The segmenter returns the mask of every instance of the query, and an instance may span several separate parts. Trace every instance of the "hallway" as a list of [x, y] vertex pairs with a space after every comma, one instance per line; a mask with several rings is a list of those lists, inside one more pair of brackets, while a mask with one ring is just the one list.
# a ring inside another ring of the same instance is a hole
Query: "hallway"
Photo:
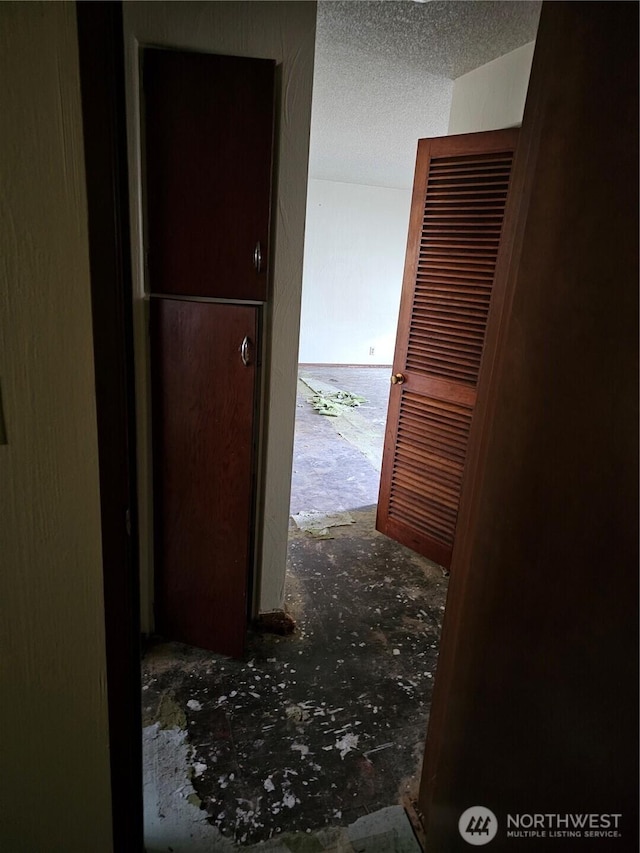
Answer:
[[[231, 842], [245, 846], [278, 838], [281, 850], [300, 848], [286, 846], [287, 833], [314, 834], [316, 849], [367, 849], [349, 846], [345, 828], [388, 806], [411, 806], [416, 795], [447, 583], [442, 569], [374, 531], [376, 499], [388, 383], [388, 368], [301, 369], [291, 507], [290, 536], [286, 606], [297, 627], [290, 636], [251, 632], [244, 661], [235, 661], [185, 646], [157, 642], [149, 648], [143, 662], [143, 703], [147, 773], [145, 791], [148, 851], [211, 849], [211, 838], [218, 838], [216, 849], [228, 849]], [[314, 394], [325, 396], [332, 387], [366, 398], [362, 404], [333, 417], [319, 415], [310, 405]], [[183, 846], [171, 832], [173, 807], [190, 811], [195, 844], [199, 832], [209, 846]], [[412, 850], [413, 841], [387, 848]], [[317, 515], [331, 513], [325, 528]]]

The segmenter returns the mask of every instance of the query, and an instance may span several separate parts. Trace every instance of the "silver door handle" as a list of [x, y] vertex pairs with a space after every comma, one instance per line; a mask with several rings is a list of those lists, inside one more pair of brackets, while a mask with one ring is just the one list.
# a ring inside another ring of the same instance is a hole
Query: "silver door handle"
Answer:
[[257, 272], [261, 273], [262, 259], [261, 245], [258, 240], [255, 247], [253, 256], [253, 260], [254, 266]]
[[250, 365], [250, 353], [251, 341], [249, 337], [245, 336], [241, 344], [240, 348], [241, 358], [244, 366], [247, 367]]

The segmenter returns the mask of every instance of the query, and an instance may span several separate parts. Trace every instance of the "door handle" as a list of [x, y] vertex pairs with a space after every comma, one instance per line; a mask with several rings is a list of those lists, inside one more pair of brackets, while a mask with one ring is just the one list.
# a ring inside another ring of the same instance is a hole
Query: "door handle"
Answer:
[[262, 262], [262, 258], [261, 245], [259, 240], [256, 244], [253, 255], [253, 261], [255, 269], [259, 273], [261, 272]]
[[402, 384], [406, 382], [406, 377], [401, 373], [395, 373], [390, 378], [391, 384], [395, 385], [398, 384]]
[[246, 367], [250, 366], [251, 362], [250, 352], [250, 348], [252, 344], [250, 338], [247, 336], [245, 336], [240, 346], [240, 351], [242, 363]]

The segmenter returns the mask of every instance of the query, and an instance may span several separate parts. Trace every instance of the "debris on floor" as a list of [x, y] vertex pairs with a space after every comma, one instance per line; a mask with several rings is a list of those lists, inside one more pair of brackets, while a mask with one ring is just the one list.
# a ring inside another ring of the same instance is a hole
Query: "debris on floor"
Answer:
[[207, 821], [207, 813], [201, 809], [201, 801], [194, 789], [192, 780], [197, 774], [192, 765], [192, 749], [187, 742], [187, 732], [177, 727], [164, 728], [158, 723], [143, 728], [144, 778], [144, 836], [146, 853], [224, 853], [235, 850], [235, 844]]
[[[245, 848], [263, 842], [282, 842], [287, 832], [313, 836], [332, 829], [331, 839], [344, 839], [345, 828], [378, 809], [410, 803], [416, 797], [446, 586], [439, 568], [373, 530], [374, 509], [352, 511], [353, 525], [334, 529], [335, 539], [319, 540], [292, 526], [286, 606], [299, 627], [292, 635], [250, 634], [245, 660], [234, 660], [179, 644], [152, 644], [143, 661], [143, 708], [147, 724], [153, 725], [155, 716], [176, 720], [175, 707], [183, 712], [187, 726], [177, 731], [188, 751], [186, 777], [169, 788], [174, 800], [198, 818], [194, 832], [203, 832], [203, 821], [223, 839]], [[274, 850], [360, 850], [355, 846], [300, 846], [299, 838], [290, 848], [275, 845]], [[158, 750], [144, 760], [161, 763], [153, 771], [162, 774], [165, 760]], [[406, 848], [377, 846], [378, 853]], [[203, 805], [195, 810], [192, 789]], [[170, 754], [169, 778], [177, 758]], [[163, 822], [156, 809], [153, 826]], [[156, 734], [163, 739], [165, 730], [158, 728]]]
[[291, 517], [298, 529], [309, 533], [317, 537], [328, 538], [330, 528], [347, 526], [354, 523], [353, 517], [347, 512], [342, 512], [326, 513], [314, 510], [309, 511], [302, 511]]
[[[208, 769], [202, 764], [191, 765], [192, 757], [185, 732], [178, 729], [165, 730], [154, 724], [143, 729], [143, 747], [145, 758], [144, 793], [145, 811], [145, 853], [228, 853], [239, 850], [237, 846], [208, 821], [191, 781]], [[247, 853], [365, 853], [421, 853], [404, 807], [391, 806], [361, 817], [347, 827], [340, 826], [328, 827], [312, 832], [284, 832], [271, 840], [242, 848]], [[265, 781], [265, 791], [271, 788]]]
[[[415, 807], [447, 585], [442, 569], [376, 532], [374, 524], [388, 386], [388, 369], [309, 368], [300, 382], [285, 607], [283, 612], [296, 622], [296, 631], [286, 635], [259, 626], [249, 634], [245, 659], [234, 660], [179, 644], [155, 642], [148, 648], [142, 663], [145, 782], [145, 838], [147, 853], [224, 853], [233, 850], [280, 853], [417, 853], [420, 848], [413, 833], [420, 833]], [[345, 407], [340, 418], [316, 418], [308, 397], [336, 387], [361, 391], [369, 402], [358, 408]]]
[[310, 398], [310, 402], [314, 410], [322, 415], [338, 417], [343, 413], [345, 408], [352, 408], [360, 405], [367, 400], [363, 397], [347, 391], [337, 390], [320, 394], [315, 394]]
[[[294, 514], [301, 510], [317, 510], [330, 511], [368, 506], [377, 501], [389, 391], [389, 368], [316, 368], [301, 369], [298, 385], [293, 474], [290, 511]], [[338, 386], [366, 398], [366, 402], [357, 407], [343, 407], [339, 417], [319, 417], [309, 404], [313, 394], [325, 394], [335, 390], [334, 379]]]
[[164, 692], [159, 694], [157, 703], [154, 708], [148, 708], [146, 713], [143, 712], [143, 725], [157, 724], [160, 729], [176, 729], [181, 730], [185, 729], [187, 724], [185, 712], [176, 702], [172, 695], [168, 692]]
[[249, 849], [271, 853], [421, 853], [421, 846], [417, 841], [406, 813], [402, 806], [391, 806], [372, 813], [360, 818], [347, 827], [333, 827], [310, 834], [287, 834], [270, 842]]
[[294, 618], [285, 611], [277, 610], [259, 614], [256, 618], [253, 623], [254, 630], [258, 632], [272, 633], [286, 636], [294, 632], [296, 625]]

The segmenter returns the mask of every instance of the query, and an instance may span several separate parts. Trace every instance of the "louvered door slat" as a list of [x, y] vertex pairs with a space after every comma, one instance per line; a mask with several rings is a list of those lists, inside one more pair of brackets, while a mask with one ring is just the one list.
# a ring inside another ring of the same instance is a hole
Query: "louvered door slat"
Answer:
[[431, 173], [432, 180], [446, 176], [450, 176], [469, 175], [474, 178], [481, 174], [489, 172], [493, 174], [498, 173], [508, 173], [508, 168], [498, 160], [492, 159], [483, 160], [479, 159], [475, 160], [470, 159], [467, 165], [459, 161], [450, 163], [443, 159], [438, 163], [434, 163]]
[[435, 222], [431, 225], [430, 232], [431, 244], [435, 246], [442, 242], [453, 241], [464, 242], [471, 246], [481, 244], [488, 244], [487, 248], [499, 242], [499, 233], [493, 233], [477, 228], [466, 228], [459, 224], [455, 226], [450, 225], [446, 226]]
[[429, 257], [426, 253], [420, 252], [420, 258], [422, 269], [417, 273], [417, 282], [435, 282], [439, 281], [446, 284], [453, 279], [453, 284], [455, 284], [455, 280], [460, 279], [464, 282], [469, 283], [475, 281], [491, 283], [493, 276], [493, 269], [485, 268], [479, 269], [463, 270], [459, 270], [451, 263], [446, 266], [438, 267], [436, 259]]
[[463, 257], [454, 260], [441, 253], [436, 253], [429, 249], [425, 249], [420, 252], [421, 257], [428, 259], [430, 264], [437, 265], [439, 269], [443, 271], [448, 270], [460, 272], [483, 273], [491, 273], [494, 261], [490, 256], [485, 259], [474, 257], [467, 259]]
[[427, 295], [417, 299], [417, 304], [427, 306], [434, 306], [452, 304], [457, 306], [468, 307], [472, 310], [474, 306], [484, 306], [485, 293], [481, 292], [467, 293], [455, 290], [448, 292], [443, 288], [435, 289]]
[[404, 376], [404, 382], [392, 388], [383, 462], [377, 528], [447, 567], [450, 562], [470, 428], [506, 203], [517, 130], [509, 130], [421, 141], [419, 145], [400, 318], [393, 372]]
[[433, 183], [436, 188], [431, 191], [431, 198], [432, 202], [441, 198], [447, 201], [451, 200], [452, 198], [467, 197], [472, 190], [475, 197], [492, 196], [496, 194], [498, 190], [505, 190], [508, 185], [508, 176], [501, 180], [480, 182], [482, 181], [475, 181], [471, 183], [459, 182], [453, 182], [444, 184], [434, 181]]

